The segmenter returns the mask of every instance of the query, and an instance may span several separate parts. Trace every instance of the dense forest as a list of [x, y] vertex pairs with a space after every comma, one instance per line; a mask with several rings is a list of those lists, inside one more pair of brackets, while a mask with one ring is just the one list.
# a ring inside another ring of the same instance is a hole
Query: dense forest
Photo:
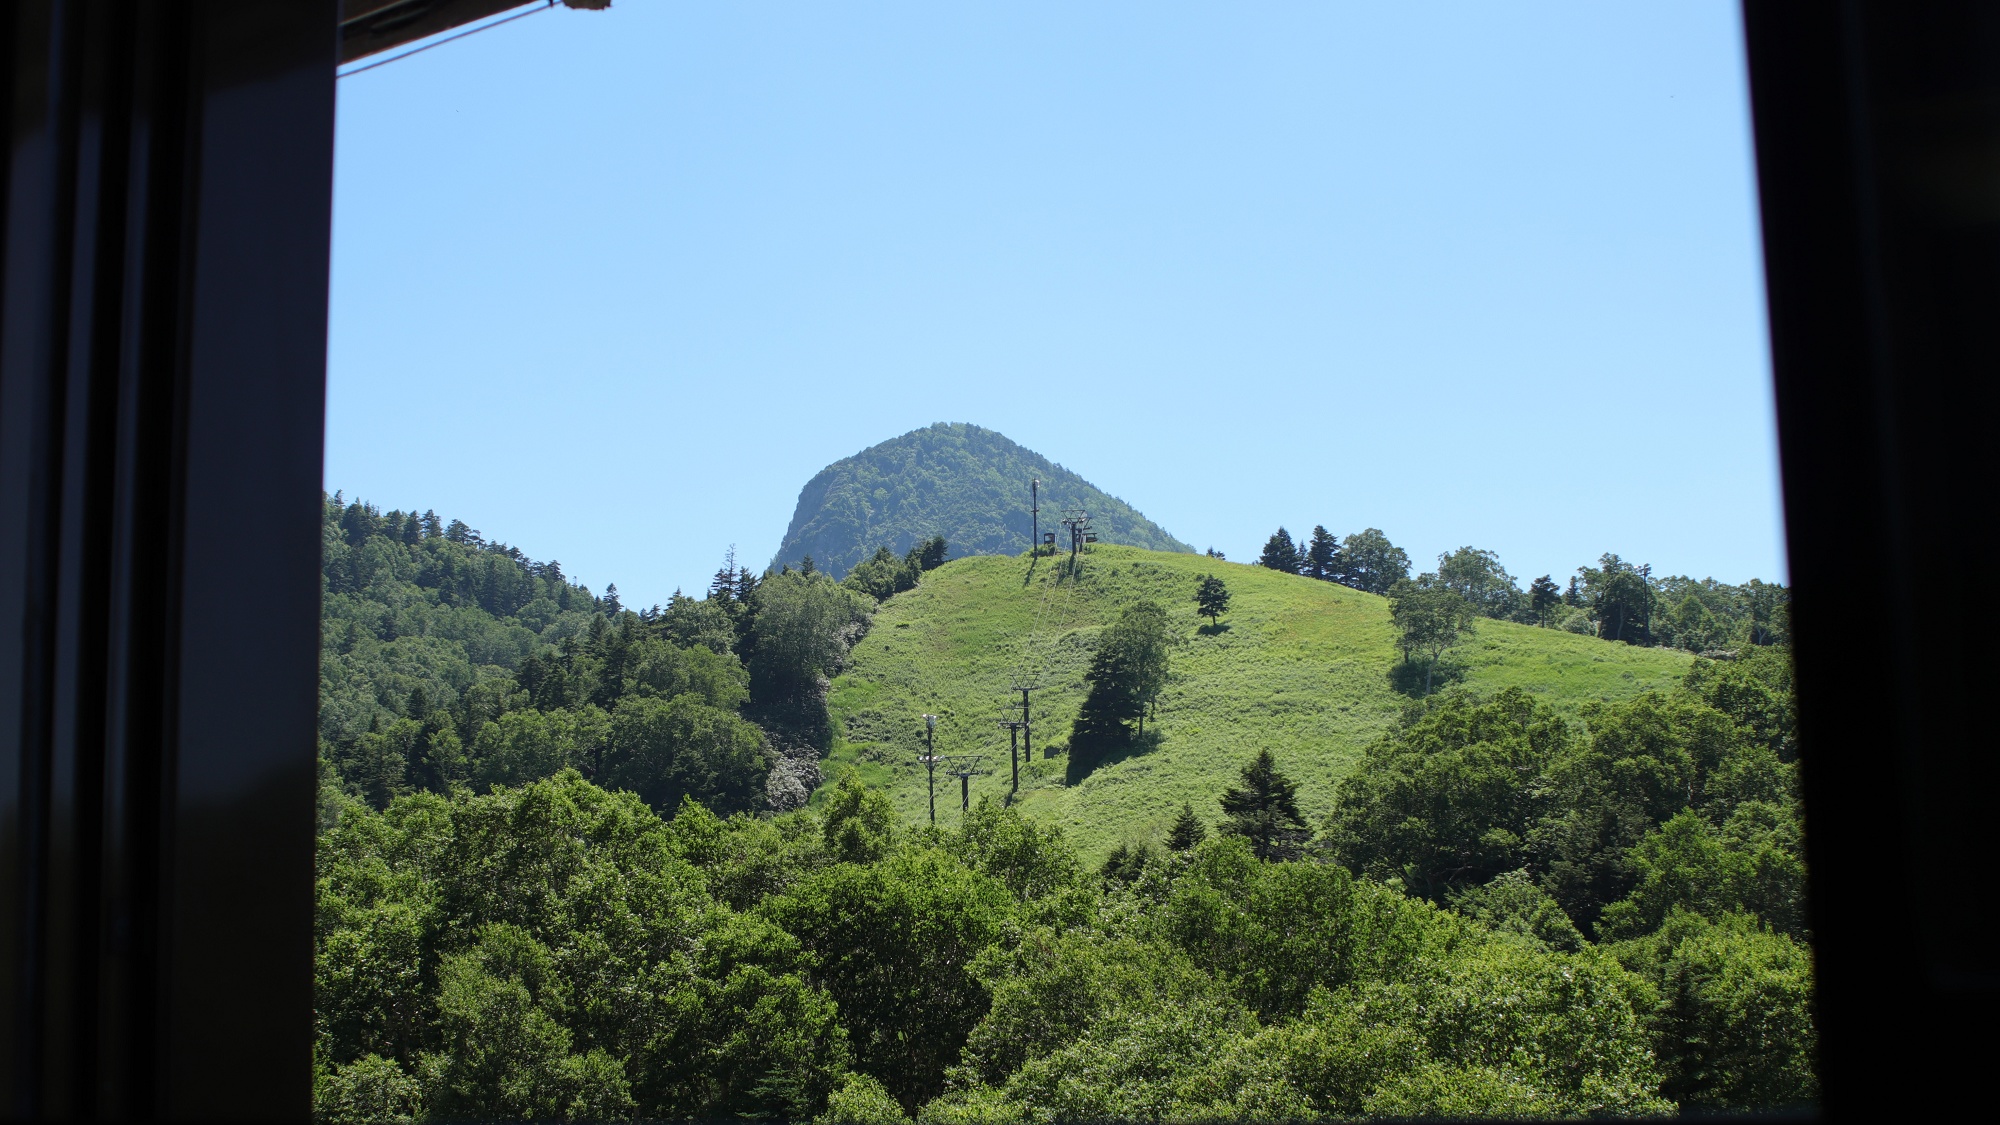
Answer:
[[[1244, 760], [1240, 782], [1185, 810], [1172, 831], [1087, 868], [1059, 830], [989, 801], [943, 829], [899, 823], [887, 799], [848, 775], [820, 789], [827, 681], [866, 630], [875, 601], [920, 583], [948, 552], [935, 538], [874, 552], [841, 583], [807, 566], [754, 575], [730, 561], [701, 596], [635, 611], [457, 523], [350, 502], [328, 498], [317, 954], [317, 1114], [324, 1120], [772, 1117], [840, 1121], [1033, 1121], [1625, 1114], [1796, 1105], [1814, 1098], [1811, 966], [1803, 893], [1790, 661], [1781, 635], [1694, 663], [1679, 687], [1564, 717], [1525, 691], [1424, 693], [1361, 759], [1324, 824], [1298, 816], [1283, 745]], [[1148, 688], [1170, 673], [1173, 643], [1156, 608], [1137, 606], [1103, 644], [1096, 681], [1119, 688], [1078, 723], [1142, 725]]]
[[635, 611], [620, 604], [614, 584], [601, 597], [565, 579], [557, 562], [540, 563], [455, 521], [347, 502], [336, 493], [326, 505], [321, 713], [323, 805], [341, 791], [378, 809], [403, 794], [524, 784], [572, 767], [588, 780], [638, 793], [659, 810], [671, 812], [686, 795], [721, 813], [796, 808], [819, 783], [819, 762], [830, 736], [824, 701], [825, 683], [869, 621], [872, 597], [820, 574], [787, 571], [760, 577], [728, 561], [700, 600], [677, 593], [668, 604]]
[[1193, 550], [1129, 506], [1067, 469], [993, 431], [962, 423], [939, 423], [878, 444], [826, 467], [804, 486], [773, 567], [798, 566], [809, 555], [820, 569], [840, 578], [883, 544], [899, 554], [927, 538], [948, 538], [955, 554], [1014, 554], [1026, 549], [1031, 531], [1029, 480], [1040, 479], [1041, 530], [1057, 530], [1064, 508], [1087, 508], [1094, 531], [1103, 541], [1166, 551]]

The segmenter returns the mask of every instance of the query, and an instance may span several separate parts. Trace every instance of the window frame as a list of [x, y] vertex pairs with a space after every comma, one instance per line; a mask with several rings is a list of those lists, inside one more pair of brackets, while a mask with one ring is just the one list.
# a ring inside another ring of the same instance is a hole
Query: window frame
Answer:
[[[24, 0], [0, 13], [7, 121], [0, 328], [0, 1104], [13, 1116], [310, 1117], [320, 502], [335, 76], [351, 1], [200, 0], [180, 6]], [[1977, 689], [1995, 661], [1931, 577], [1953, 561], [1987, 557], [1985, 430], [2000, 334], [2000, 215], [1965, 188], [1980, 159], [2000, 160], [2000, 18], [1975, 4], [1744, 3], [1791, 579], [1826, 1115], [1948, 1113], [1996, 1046], [1992, 1021], [1977, 1019], [2000, 983], [1971, 909], [1994, 879], [1975, 845], [1997, 768]]]

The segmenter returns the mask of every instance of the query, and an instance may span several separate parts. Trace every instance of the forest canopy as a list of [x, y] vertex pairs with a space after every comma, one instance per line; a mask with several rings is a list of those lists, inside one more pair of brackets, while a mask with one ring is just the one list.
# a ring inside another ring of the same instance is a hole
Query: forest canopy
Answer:
[[[1280, 740], [1232, 764], [1241, 779], [1181, 808], [1170, 829], [1087, 865], [1061, 827], [986, 798], [946, 828], [900, 822], [888, 797], [849, 772], [822, 787], [830, 683], [870, 628], [878, 601], [919, 583], [947, 557], [936, 537], [873, 554], [842, 581], [804, 565], [756, 575], [728, 559], [701, 595], [635, 610], [453, 520], [354, 503], [327, 497], [316, 979], [315, 1108], [320, 1120], [763, 1118], [935, 1122], [1623, 1115], [1807, 1105], [1818, 1094], [1791, 668], [1780, 608], [1736, 619], [1740, 649], [1694, 661], [1673, 688], [1562, 713], [1528, 690], [1427, 690], [1362, 753], [1328, 818], [1300, 814], [1293, 760]], [[1091, 700], [1071, 739], [1096, 761], [1139, 747], [1183, 639], [1166, 608], [1141, 599], [1101, 630], [1085, 682]], [[1477, 583], [1479, 557], [1404, 584], [1482, 615], [1505, 599]], [[1640, 589], [1606, 564], [1596, 611]], [[1340, 557], [1313, 535], [1298, 566]], [[1378, 575], [1392, 547], [1368, 540]]]

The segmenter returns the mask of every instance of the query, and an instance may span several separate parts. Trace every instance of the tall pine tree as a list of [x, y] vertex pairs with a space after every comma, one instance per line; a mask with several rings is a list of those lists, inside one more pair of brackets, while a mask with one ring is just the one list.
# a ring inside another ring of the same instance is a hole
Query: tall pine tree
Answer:
[[1287, 573], [1297, 574], [1300, 570], [1300, 555], [1294, 542], [1285, 528], [1280, 527], [1265, 545], [1259, 560], [1259, 565]]
[[1339, 545], [1337, 539], [1331, 535], [1323, 525], [1316, 525], [1313, 530], [1308, 547], [1303, 560], [1302, 573], [1317, 580], [1336, 581], [1339, 576]]
[[1248, 838], [1258, 858], [1266, 860], [1295, 858], [1301, 851], [1309, 832], [1296, 804], [1296, 783], [1277, 770], [1271, 752], [1264, 748], [1251, 764], [1242, 769], [1242, 785], [1226, 790], [1219, 800], [1226, 819], [1222, 832]]

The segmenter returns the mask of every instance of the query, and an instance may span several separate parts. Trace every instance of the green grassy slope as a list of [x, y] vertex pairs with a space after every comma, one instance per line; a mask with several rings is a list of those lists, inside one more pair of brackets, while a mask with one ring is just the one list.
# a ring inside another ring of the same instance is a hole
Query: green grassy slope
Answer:
[[[1301, 788], [1301, 806], [1315, 826], [1329, 813], [1335, 786], [1367, 744], [1392, 723], [1407, 699], [1393, 689], [1388, 673], [1398, 658], [1385, 599], [1335, 585], [1208, 558], [1099, 544], [1074, 579], [1062, 573], [1061, 560], [995, 556], [959, 559], [927, 575], [922, 585], [885, 603], [829, 697], [838, 732], [828, 776], [847, 764], [892, 794], [907, 822], [922, 823], [927, 790], [919, 755], [923, 712], [939, 714], [938, 753], [979, 755], [988, 773], [972, 780], [972, 795], [1004, 796], [1009, 785], [1007, 731], [997, 726], [1012, 683], [1023, 676], [1042, 685], [1034, 694], [1037, 754], [1023, 770], [1021, 804], [1028, 813], [1062, 823], [1087, 857], [1101, 857], [1120, 841], [1161, 833], [1184, 800], [1211, 824], [1220, 817], [1215, 798], [1259, 747], [1269, 746]], [[1064, 743], [1084, 692], [1082, 676], [1096, 632], [1142, 596], [1166, 606], [1189, 643], [1174, 654], [1175, 677], [1148, 729], [1162, 736], [1157, 749], [1106, 765], [1074, 787], [1064, 786], [1065, 758], [1041, 758], [1044, 743]], [[1635, 648], [1583, 636], [1484, 619], [1457, 655], [1469, 666], [1465, 682], [1478, 691], [1521, 685], [1564, 709], [1668, 686], [1682, 676], [1690, 658], [1674, 651]], [[1205, 572], [1222, 576], [1233, 596], [1231, 611], [1215, 631], [1194, 613], [1192, 590]], [[952, 824], [958, 815], [958, 781], [939, 772], [939, 822]]]

